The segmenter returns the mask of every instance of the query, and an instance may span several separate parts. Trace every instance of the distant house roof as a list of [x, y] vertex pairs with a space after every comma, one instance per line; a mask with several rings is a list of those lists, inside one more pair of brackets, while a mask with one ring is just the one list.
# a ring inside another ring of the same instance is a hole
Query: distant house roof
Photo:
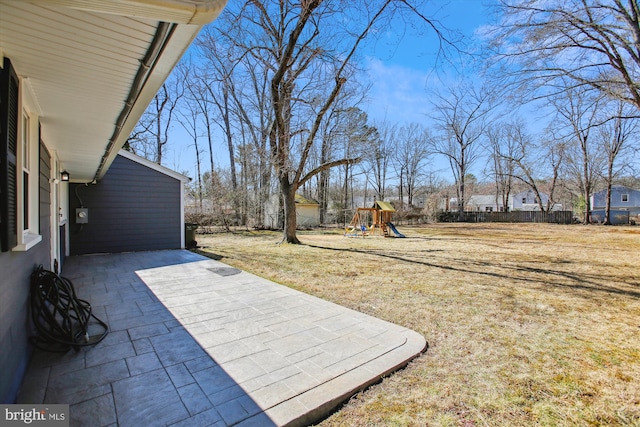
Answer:
[[396, 211], [392, 205], [390, 204], [392, 203], [381, 201], [376, 201], [374, 205], [374, 207], [378, 207], [383, 211], [395, 212]]
[[295, 194], [295, 203], [299, 205], [319, 205], [319, 203], [309, 198], [307, 198], [299, 194]]
[[494, 195], [472, 195], [467, 202], [468, 205], [480, 206], [489, 205], [489, 206], [496, 205], [496, 196]]
[[[614, 192], [616, 191], [621, 192], [640, 192], [640, 190], [638, 189], [634, 189], [634, 188], [623, 185], [612, 185], [611, 189], [613, 193]], [[602, 189], [604, 190], [597, 191], [592, 194], [599, 195], [606, 195], [607, 189]]]

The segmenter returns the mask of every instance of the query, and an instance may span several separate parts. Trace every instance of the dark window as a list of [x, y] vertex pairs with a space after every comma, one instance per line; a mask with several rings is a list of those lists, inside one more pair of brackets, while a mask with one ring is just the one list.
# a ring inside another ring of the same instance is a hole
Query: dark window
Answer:
[[25, 171], [23, 174], [23, 202], [24, 206], [23, 213], [23, 226], [24, 230], [29, 230], [29, 173]]
[[622, 202], [626, 202], [630, 201], [628, 199], [628, 194], [622, 194], [621, 199]]

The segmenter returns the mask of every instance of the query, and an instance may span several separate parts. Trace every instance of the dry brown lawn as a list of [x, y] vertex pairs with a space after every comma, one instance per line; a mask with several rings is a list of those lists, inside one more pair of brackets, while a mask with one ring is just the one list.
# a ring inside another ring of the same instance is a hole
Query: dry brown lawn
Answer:
[[197, 235], [203, 251], [222, 257], [221, 261], [308, 293], [412, 329], [422, 334], [429, 342], [429, 350], [402, 369], [354, 397], [320, 426], [529, 426], [640, 425], [640, 227], [571, 226], [538, 224], [438, 224], [415, 227], [397, 227], [408, 236], [404, 239], [375, 237], [347, 238], [338, 230], [299, 233], [303, 245], [278, 244], [282, 235], [270, 232], [244, 232]]

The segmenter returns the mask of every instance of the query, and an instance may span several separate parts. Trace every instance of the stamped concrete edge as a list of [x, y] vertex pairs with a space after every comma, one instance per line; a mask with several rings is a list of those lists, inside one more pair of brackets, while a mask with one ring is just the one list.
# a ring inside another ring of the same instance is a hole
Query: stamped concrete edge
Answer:
[[[415, 358], [428, 350], [428, 344], [423, 336], [410, 329], [405, 329], [402, 331], [406, 339], [402, 345], [325, 383], [319, 385], [295, 397], [266, 410], [265, 414], [277, 425], [291, 427], [306, 426], [319, 421], [330, 414], [343, 403], [360, 391], [364, 390], [384, 377], [406, 366]], [[301, 407], [306, 409], [301, 411]]]

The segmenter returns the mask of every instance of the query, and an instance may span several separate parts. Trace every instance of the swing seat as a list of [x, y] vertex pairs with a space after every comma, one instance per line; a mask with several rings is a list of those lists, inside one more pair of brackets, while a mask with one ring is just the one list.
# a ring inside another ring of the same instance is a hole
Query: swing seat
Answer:
[[369, 227], [368, 227], [363, 224], [361, 226], [361, 231], [363, 236], [367, 236], [368, 235], [373, 234], [375, 225], [373, 224]]
[[349, 227], [345, 227], [345, 231], [344, 236], [351, 237], [358, 236], [359, 231], [358, 230], [357, 228], [352, 226], [347, 226]]

